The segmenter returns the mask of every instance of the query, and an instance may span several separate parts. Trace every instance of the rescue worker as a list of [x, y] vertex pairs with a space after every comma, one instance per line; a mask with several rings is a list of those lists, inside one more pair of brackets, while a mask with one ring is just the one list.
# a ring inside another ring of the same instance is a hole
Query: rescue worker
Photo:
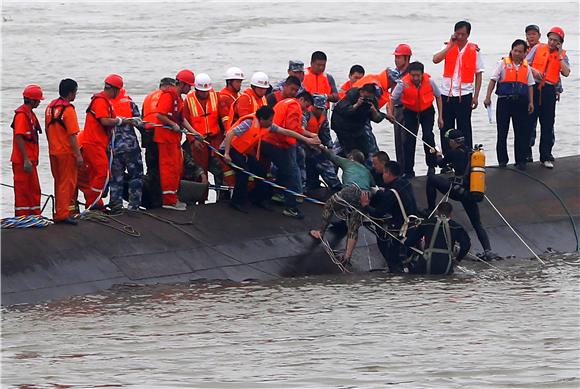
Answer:
[[384, 168], [385, 164], [390, 161], [389, 155], [384, 151], [378, 151], [372, 155], [372, 161], [371, 159], [372, 164], [371, 173], [375, 182], [376, 186], [381, 187], [385, 187], [382, 176], [383, 176]]
[[157, 106], [156, 122], [162, 126], [155, 127], [154, 140], [157, 144], [159, 152], [160, 181], [161, 185], [163, 208], [182, 211], [186, 210], [186, 204], [179, 201], [177, 196], [183, 165], [183, 159], [181, 147], [182, 126], [193, 135], [198, 135], [188, 121], [184, 119], [183, 112], [184, 103], [181, 95], [189, 93], [195, 82], [194, 72], [185, 68], [176, 75], [177, 86], [169, 88], [161, 94]]
[[[237, 121], [227, 133], [224, 142], [224, 158], [228, 164], [232, 162], [243, 169], [264, 178], [267, 172], [266, 167], [260, 160], [263, 143], [262, 138], [269, 133], [275, 133], [300, 140], [306, 143], [315, 145], [320, 143], [316, 138], [307, 138], [294, 131], [280, 127], [273, 123], [274, 115], [274, 110], [267, 105], [261, 107], [253, 114], [248, 115]], [[236, 182], [230, 204], [234, 209], [247, 214], [245, 206], [247, 199], [247, 189], [248, 175], [236, 168]], [[268, 187], [261, 180], [256, 180], [256, 187], [253, 192], [252, 202], [258, 206], [267, 208], [266, 201], [268, 194]]]
[[533, 24], [531, 25], [526, 26], [525, 31], [526, 39], [528, 46], [528, 47], [525, 54], [527, 55], [531, 49], [539, 43], [540, 43], [541, 34], [539, 26]]
[[[407, 170], [405, 164], [405, 145], [406, 135], [410, 136], [398, 123], [404, 124], [404, 118], [403, 114], [404, 108], [399, 95], [397, 99], [392, 95], [389, 107], [389, 111], [392, 106], [392, 117], [389, 119], [393, 122], [394, 130], [395, 156], [405, 173]], [[412, 48], [407, 44], [402, 43], [397, 45], [393, 53], [395, 66], [394, 68], [388, 67], [387, 70], [389, 93], [393, 91], [401, 79], [407, 74], [412, 54]]]
[[14, 182], [15, 206], [15, 216], [40, 215], [41, 190], [37, 170], [39, 155], [38, 135], [41, 131], [41, 126], [33, 110], [39, 106], [41, 100], [45, 100], [40, 85], [32, 84], [26, 86], [23, 91], [23, 104], [15, 110], [15, 114], [11, 126], [13, 130], [13, 144], [11, 158]]
[[131, 118], [135, 118], [132, 122], [115, 127], [114, 137], [113, 158], [110, 182], [110, 197], [108, 206], [111, 214], [119, 214], [123, 212], [123, 197], [126, 180], [128, 187], [128, 210], [133, 211], [138, 210], [141, 204], [143, 184], [143, 164], [140, 145], [135, 130], [136, 119], [140, 117], [140, 113], [137, 105], [126, 92], [124, 87], [120, 92], [117, 97], [111, 100], [115, 113], [122, 117]]
[[301, 87], [301, 82], [297, 77], [293, 76], [289, 76], [285, 81], [281, 89], [274, 91], [266, 96], [267, 104], [268, 105], [273, 108], [280, 101], [288, 98], [292, 98], [296, 97]]
[[[562, 46], [565, 34], [562, 28], [555, 26], [548, 33], [548, 44], [539, 43], [531, 49], [526, 58], [536, 81], [534, 88], [534, 111], [532, 114], [532, 123], [536, 123], [539, 118], [540, 126], [540, 143], [539, 147], [540, 157], [540, 161], [544, 167], [551, 169], [554, 168], [552, 150], [555, 140], [554, 128], [557, 90], [557, 85], [560, 79], [560, 75], [567, 77], [570, 75], [570, 66], [568, 56]], [[531, 145], [528, 151], [530, 157], [532, 154]]]
[[105, 78], [103, 91], [93, 95], [86, 111], [86, 117], [84, 129], [77, 138], [80, 144], [82, 156], [85, 164], [79, 173], [79, 187], [84, 194], [86, 209], [99, 210], [104, 210], [104, 204], [101, 198], [105, 196], [110, 175], [109, 167], [110, 163], [108, 152], [110, 145], [112, 132], [115, 127], [130, 123], [131, 119], [120, 117], [115, 112], [111, 101], [117, 97], [124, 85], [122, 77], [116, 74], [111, 74]]
[[54, 222], [73, 225], [77, 225], [77, 220], [71, 216], [71, 211], [75, 211], [76, 207], [77, 179], [78, 169], [84, 165], [77, 139], [77, 135], [80, 131], [75, 107], [71, 103], [75, 100], [78, 87], [77, 82], [71, 79], [62, 79], [59, 85], [59, 98], [50, 102], [45, 112], [45, 127], [47, 136], [51, 170], [54, 181], [54, 188], [56, 208], [53, 218]]
[[270, 87], [268, 76], [262, 72], [257, 72], [252, 75], [250, 87], [243, 91], [239, 98], [234, 102], [232, 109], [233, 114], [229, 115], [234, 118], [231, 120], [234, 122], [245, 116], [256, 112], [258, 108], [264, 105], [268, 105], [265, 97]]
[[438, 160], [438, 164], [441, 168], [448, 165], [454, 170], [454, 177], [450, 178], [443, 176], [432, 174], [427, 175], [426, 192], [429, 212], [434, 209], [438, 191], [444, 194], [449, 194], [449, 198], [461, 202], [466, 213], [473, 227], [484, 250], [483, 259], [487, 260], [500, 259], [497, 255], [491, 251], [491, 246], [487, 233], [482, 224], [478, 204], [469, 193], [469, 171], [471, 152], [471, 148], [466, 147], [464, 135], [458, 130], [452, 129], [447, 131], [446, 135], [450, 148], [449, 152], [443, 157], [440, 153], [436, 153]]
[[[416, 258], [408, 264], [409, 273], [414, 274], [420, 274], [449, 275], [454, 273], [454, 264], [462, 260], [468, 252], [471, 246], [471, 242], [469, 236], [460, 224], [452, 220], [452, 205], [448, 202], [442, 202], [437, 208], [435, 216], [422, 222], [418, 227], [410, 230], [407, 237], [404, 241], [405, 246], [410, 248], [415, 247], [424, 252], [422, 256], [411, 256]], [[454, 250], [456, 245], [460, 246], [458, 251], [455, 255]]]
[[[319, 175], [320, 175], [328, 187], [333, 192], [337, 192], [342, 188], [342, 184], [337, 175], [335, 166], [320, 150], [306, 146], [301, 145], [305, 152], [305, 191], [311, 191], [320, 187]], [[332, 148], [332, 140], [329, 135], [330, 128], [326, 113], [326, 96], [317, 94], [313, 96], [313, 105], [308, 111], [304, 112], [306, 119], [306, 128], [310, 133], [317, 134], [321, 142], [321, 144], [328, 148]]]
[[[197, 133], [201, 134], [203, 138], [215, 148], [219, 148], [225, 136], [225, 130], [219, 116], [219, 101], [218, 93], [213, 90], [211, 78], [206, 73], [201, 73], [196, 76], [194, 90], [187, 95], [184, 107], [184, 117], [186, 121], [190, 123], [193, 128]], [[203, 170], [206, 177], [209, 170], [213, 174], [215, 184], [221, 186], [224, 182], [224, 171], [221, 161], [213, 153], [206, 144], [198, 140], [194, 140], [193, 136], [189, 136], [187, 141], [191, 144], [192, 150], [191, 155], [199, 167]], [[202, 201], [207, 200], [207, 192], [205, 197]]]
[[223, 125], [223, 128], [227, 131], [232, 123], [232, 119], [229, 115], [233, 105], [240, 95], [241, 86], [244, 79], [244, 72], [239, 68], [235, 67], [231, 67], [226, 70], [225, 78], [226, 84], [224, 88], [219, 91], [219, 115]]
[[338, 91], [339, 96], [339, 100], [345, 97], [347, 92], [351, 89], [354, 84], [365, 75], [365, 69], [360, 65], [356, 64], [351, 67], [349, 71], [348, 80], [343, 83], [340, 87]]
[[347, 241], [344, 255], [340, 259], [343, 265], [351, 266], [350, 260], [358, 238], [358, 231], [362, 223], [361, 206], [360, 200], [362, 193], [370, 191], [374, 182], [371, 174], [369, 170], [365, 165], [365, 157], [363, 153], [356, 149], [351, 151], [347, 158], [339, 157], [321, 145], [321, 149], [330, 160], [342, 169], [343, 188], [338, 192], [332, 195], [326, 202], [322, 212], [322, 221], [320, 229], [309, 231], [310, 236], [316, 239], [322, 239], [333, 217], [338, 214], [342, 217], [346, 217], [347, 233]]
[[[408, 66], [407, 73], [400, 81], [394, 90], [392, 96], [393, 100], [401, 101], [404, 107], [403, 112], [404, 124], [409, 131], [416, 135], [420, 124], [422, 131], [422, 140], [434, 148], [435, 144], [433, 129], [435, 118], [435, 111], [432, 103], [436, 101], [437, 111], [437, 123], [439, 128], [443, 127], [441, 92], [430, 75], [424, 72], [424, 65], [419, 62], [413, 62]], [[404, 178], [410, 179], [415, 177], [414, 166], [415, 159], [416, 137], [409, 134], [404, 139], [404, 174]], [[425, 159], [428, 167], [428, 172], [434, 172], [436, 164], [436, 158], [430, 152], [431, 148], [424, 144]], [[388, 106], [388, 115], [394, 120], [394, 108], [392, 104]]]
[[361, 150], [367, 159], [371, 151], [371, 145], [368, 137], [365, 131], [365, 126], [371, 121], [378, 123], [382, 121], [385, 117], [379, 111], [375, 84], [370, 83], [360, 87], [353, 87], [347, 93], [344, 99], [340, 100], [335, 106], [331, 118], [331, 127], [336, 133], [342, 149], [342, 153], [347, 154], [354, 149]]
[[[296, 137], [291, 137], [279, 132], [269, 132], [262, 138], [261, 151], [262, 155], [277, 168], [276, 175], [279, 184], [297, 193], [303, 194], [303, 189], [300, 170], [297, 160], [297, 154]], [[311, 133], [303, 128], [303, 111], [307, 110], [312, 104], [313, 101], [311, 93], [304, 92], [295, 98], [284, 99], [274, 107], [274, 116], [273, 123], [280, 127], [287, 129], [302, 135], [302, 139], [313, 139], [315, 143], [319, 145], [320, 141], [316, 134]], [[282, 213], [286, 216], [301, 219], [304, 217], [302, 213], [297, 207], [298, 202], [294, 195], [284, 194], [284, 200], [285, 208]]]
[[458, 21], [454, 27], [454, 32], [443, 49], [433, 55], [433, 61], [436, 65], [444, 60], [444, 69], [441, 90], [443, 102], [444, 125], [440, 132], [441, 143], [444, 155], [449, 151], [448, 143], [444, 136], [447, 130], [456, 128], [464, 134], [465, 144], [469, 148], [473, 147], [471, 119], [472, 110], [476, 109], [478, 105], [478, 100], [482, 82], [482, 74], [485, 68], [478, 45], [467, 41], [471, 31], [471, 24], [466, 21]]
[[517, 38], [512, 44], [510, 53], [508, 57], [502, 58], [491, 77], [484, 102], [485, 107], [491, 106], [491, 95], [497, 83], [496, 93], [498, 96], [496, 110], [497, 134], [496, 152], [500, 167], [506, 167], [509, 160], [507, 149], [507, 138], [511, 119], [514, 130], [514, 138], [515, 162], [518, 169], [525, 170], [530, 134], [530, 114], [534, 111], [533, 96], [533, 86], [535, 82], [528, 64], [524, 59], [527, 47], [526, 41]]
[[332, 75], [325, 73], [327, 58], [326, 54], [321, 51], [312, 52], [310, 66], [305, 70], [307, 70], [304, 76], [303, 85], [305, 90], [312, 94], [322, 94], [327, 96], [327, 108], [329, 108], [329, 101], [334, 103], [339, 100], [338, 89], [337, 91], [336, 83]]
[[389, 218], [385, 226], [386, 231], [394, 231], [390, 235], [382, 230], [377, 231], [377, 245], [386, 262], [390, 273], [404, 273], [403, 258], [407, 258], [405, 246], [400, 242], [406, 235], [411, 216], [417, 214], [417, 207], [411, 183], [407, 180], [401, 177], [402, 173], [400, 164], [395, 161], [390, 161], [384, 164], [383, 177], [385, 188], [377, 190], [372, 196], [372, 202], [368, 192], [362, 192], [360, 201], [363, 209], [370, 217], [381, 219]]
[[[302, 93], [304, 91], [304, 87], [302, 85], [303, 80], [305, 75], [304, 62], [300, 60], [290, 60], [287, 72], [288, 76], [292, 76], [298, 78], [301, 84], [299, 89], [296, 94]], [[284, 84], [286, 80], [286, 78], [276, 83], [272, 88], [272, 92], [274, 92], [282, 90]]]

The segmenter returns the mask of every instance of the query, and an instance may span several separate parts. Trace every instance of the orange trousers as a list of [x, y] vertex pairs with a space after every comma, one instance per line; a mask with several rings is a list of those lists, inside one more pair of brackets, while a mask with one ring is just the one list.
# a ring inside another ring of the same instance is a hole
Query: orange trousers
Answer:
[[15, 216], [40, 215], [41, 191], [37, 170], [37, 162], [32, 162], [32, 172], [28, 173], [24, 171], [24, 163], [12, 163], [14, 182], [15, 206]]
[[76, 193], [78, 169], [77, 170], [76, 159], [73, 154], [62, 154], [58, 155], [50, 155], [50, 162], [51, 170], [54, 180], [54, 189], [56, 205], [56, 209], [52, 219], [55, 221], [60, 221], [64, 220], [70, 216], [71, 210], [75, 210]]
[[178, 200], [177, 193], [180, 183], [183, 167], [183, 159], [182, 150], [179, 143], [158, 143], [159, 163], [160, 181], [163, 201], [163, 205], [171, 205], [176, 204]]
[[104, 193], [106, 181], [109, 174], [109, 162], [106, 148], [100, 146], [89, 144], [84, 144], [81, 151], [84, 161], [84, 166], [80, 169], [78, 181], [79, 187], [83, 193], [85, 198], [85, 207], [89, 208], [94, 202], [93, 209], [105, 208], [102, 199], [96, 201], [100, 194]]

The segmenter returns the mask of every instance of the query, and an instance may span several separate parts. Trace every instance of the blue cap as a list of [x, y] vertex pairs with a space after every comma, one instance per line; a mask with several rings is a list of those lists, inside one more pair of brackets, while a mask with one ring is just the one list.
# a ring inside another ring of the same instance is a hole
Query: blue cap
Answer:
[[327, 96], [325, 95], [317, 94], [313, 94], [314, 106], [315, 108], [319, 108], [326, 109], [327, 100]]
[[288, 71], [303, 72], [305, 71], [304, 66], [304, 62], [299, 60], [290, 60], [289, 63]]

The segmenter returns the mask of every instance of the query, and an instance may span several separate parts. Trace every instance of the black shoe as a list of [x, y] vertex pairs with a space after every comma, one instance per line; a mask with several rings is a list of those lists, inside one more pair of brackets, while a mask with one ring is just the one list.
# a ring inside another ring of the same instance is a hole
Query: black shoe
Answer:
[[434, 175], [435, 173], [435, 167], [428, 167], [427, 174], [428, 175]]
[[532, 163], [533, 161], [533, 157], [529, 156], [527, 156], [525, 161], [528, 163]]
[[406, 179], [408, 180], [411, 179], [415, 177], [415, 172], [407, 172], [409, 173], [405, 173], [400, 177]]
[[451, 173], [453, 171], [451, 167], [447, 166], [446, 166], [442, 168], [441, 169], [440, 173], [443, 174]]
[[248, 214], [249, 213], [247, 209], [243, 206], [241, 205], [230, 201], [229, 206], [234, 209], [242, 213]]
[[519, 170], [524, 171], [526, 170], [526, 163], [523, 163], [521, 162], [516, 164], [516, 168]]
[[113, 216], [119, 216], [123, 214], [124, 212], [124, 208], [121, 206], [115, 206], [113, 207], [112, 207], [108, 210], [106, 212], [108, 215]]
[[499, 168], [505, 168], [507, 167], [507, 163], [505, 162], [500, 162], [499, 164]]
[[294, 207], [295, 208], [286, 208], [282, 213], [283, 215], [294, 218], [299, 220], [304, 219], [304, 215], [299, 209]]
[[55, 221], [56, 224], [60, 224], [75, 225], [75, 226], [78, 225], [78, 221], [75, 219], [71, 217], [69, 217], [63, 220]]

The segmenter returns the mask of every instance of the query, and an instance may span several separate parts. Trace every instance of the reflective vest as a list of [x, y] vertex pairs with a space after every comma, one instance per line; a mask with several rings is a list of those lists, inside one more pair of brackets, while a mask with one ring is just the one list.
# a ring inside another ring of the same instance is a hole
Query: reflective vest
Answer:
[[309, 119], [307, 123], [307, 130], [312, 133], [318, 134], [323, 124], [326, 120], [326, 117], [325, 113], [321, 114], [319, 118], [316, 118], [314, 114], [311, 111]]
[[126, 91], [123, 87], [120, 91], [117, 97], [111, 100], [111, 105], [112, 105], [116, 115], [120, 117], [127, 118], [133, 118], [132, 107], [132, 100], [130, 96], [126, 95]]
[[[30, 107], [24, 104], [15, 110], [15, 115], [10, 127], [15, 128], [15, 120], [17, 115], [22, 114], [26, 116], [28, 125], [25, 134], [22, 134], [25, 142], [25, 147], [26, 153], [31, 162], [37, 162], [39, 153], [38, 138], [38, 134], [42, 133], [38, 119]], [[14, 136], [12, 153], [11, 158], [11, 162], [16, 163], [23, 163], [24, 159], [16, 143], [16, 136]]]
[[378, 74], [368, 74], [364, 76], [351, 86], [360, 88], [366, 84], [373, 83], [379, 87], [381, 94], [378, 100], [379, 109], [386, 105], [390, 101], [389, 84], [389, 80], [387, 71], [386, 69]]
[[87, 114], [83, 131], [79, 135], [79, 142], [81, 145], [90, 144], [101, 146], [106, 148], [108, 145], [110, 137], [110, 130], [115, 126], [103, 126], [97, 118], [95, 113], [93, 110], [93, 106], [98, 99], [102, 99], [106, 102], [108, 111], [107, 118], [115, 118], [116, 116], [112, 105], [109, 99], [104, 92], [100, 92], [91, 97], [91, 101], [86, 111]]
[[148, 94], [145, 98], [143, 102], [142, 109], [142, 115], [143, 121], [148, 122], [156, 123], [157, 117], [157, 110], [156, 110], [159, 99], [163, 92], [160, 88]]
[[249, 114], [239, 119], [237, 122], [233, 124], [231, 128], [238, 126], [242, 122], [248, 119], [252, 120], [251, 127], [245, 133], [240, 136], [234, 136], [231, 145], [235, 150], [242, 154], [255, 156], [259, 159], [259, 151], [263, 135], [270, 130], [261, 127], [258, 119], [255, 114]]
[[[534, 57], [531, 66], [540, 72], [544, 77], [544, 81], [553, 84], [557, 84], [560, 76], [561, 64], [559, 58], [559, 53], [557, 49], [550, 53], [549, 45], [545, 44], [539, 43], [534, 55]], [[566, 55], [564, 50], [562, 56]]]
[[218, 99], [218, 94], [213, 90], [211, 90], [206, 101], [202, 104], [197, 97], [195, 91], [190, 92], [187, 96], [186, 100], [189, 110], [189, 117], [185, 118], [189, 121], [193, 128], [203, 136], [215, 136], [221, 134], [221, 130], [219, 124]]
[[525, 59], [516, 70], [516, 66], [512, 62], [511, 58], [507, 57], [503, 59], [505, 74], [503, 79], [499, 80], [496, 89], [496, 94], [500, 96], [508, 96], [519, 95], [528, 96], [528, 87], [527, 83], [529, 67], [527, 62]]
[[[279, 102], [274, 108], [274, 114], [273, 123], [280, 127], [297, 132], [302, 132], [302, 109], [299, 102], [296, 98], [288, 98]], [[269, 132], [264, 135], [263, 140], [280, 148], [288, 148], [294, 146], [297, 139], [274, 132]], [[294, 113], [299, 113], [300, 117], [298, 121], [298, 128], [291, 123], [286, 122], [290, 114]]]
[[242, 97], [247, 96], [252, 104], [252, 113], [254, 113], [261, 107], [267, 105], [267, 101], [265, 96], [261, 97], [261, 98], [256, 95], [253, 89], [250, 87], [244, 90], [240, 96], [232, 106], [232, 109], [229, 116], [233, 118], [232, 121], [237, 121], [239, 118], [236, 107]]
[[[317, 74], [312, 73], [310, 66], [305, 73], [304, 79], [302, 83], [304, 89], [312, 94], [322, 94], [329, 95], [333, 92], [327, 75], [325, 73]], [[327, 109], [330, 106], [327, 100]]]
[[352, 85], [350, 80], [347, 80], [346, 82], [341, 85], [338, 92], [340, 100], [346, 96], [346, 92], [351, 89]]
[[[473, 83], [475, 78], [476, 65], [477, 61], [477, 51], [479, 50], [477, 45], [473, 43], [467, 43], [463, 53], [459, 61], [459, 77], [461, 83]], [[458, 46], [454, 45], [447, 53], [445, 59], [443, 76], [447, 78], [453, 78], [458, 58], [460, 51]]]
[[[183, 108], [184, 104], [183, 100], [175, 87], [171, 87], [161, 92], [160, 96], [155, 109], [157, 114], [162, 114], [166, 116], [171, 120], [179, 125], [183, 124]], [[181, 133], [173, 131], [167, 128], [161, 127], [155, 127], [154, 134], [154, 141], [157, 143], [164, 143], [179, 144], [181, 141]], [[166, 93], [171, 97], [171, 109], [167, 112], [161, 112], [159, 106], [159, 101], [165, 98]], [[158, 124], [162, 124], [156, 115], [154, 122]]]
[[71, 107], [73, 105], [68, 101], [61, 97], [60, 97], [50, 102], [45, 111], [45, 128], [47, 128], [51, 125], [55, 123], [60, 124], [64, 129], [65, 125], [63, 118], [64, 112], [67, 107]]
[[410, 74], [405, 75], [401, 80], [403, 84], [403, 91], [401, 99], [402, 104], [408, 109], [415, 112], [421, 112], [431, 108], [434, 100], [434, 94], [430, 79], [430, 75], [424, 72], [422, 78], [419, 88], [416, 87], [411, 78]]
[[224, 110], [224, 114], [221, 118], [225, 131], [229, 130], [233, 117], [231, 116], [231, 112], [235, 101], [239, 98], [240, 94], [239, 92], [234, 94], [234, 92], [225, 87], [219, 91], [219, 101], [220, 107], [223, 103], [228, 107]]

